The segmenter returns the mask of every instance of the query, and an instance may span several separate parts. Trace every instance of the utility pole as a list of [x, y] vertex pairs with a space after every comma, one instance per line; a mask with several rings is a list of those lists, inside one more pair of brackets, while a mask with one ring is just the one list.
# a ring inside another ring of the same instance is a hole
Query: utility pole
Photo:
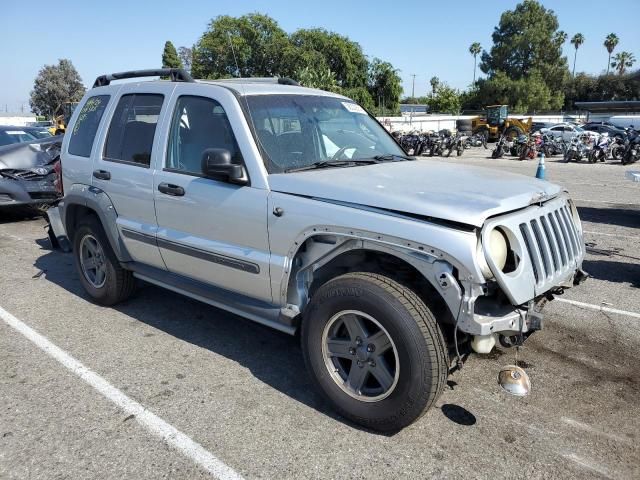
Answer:
[[[412, 96], [412, 101], [415, 102], [415, 80], [416, 74], [412, 74], [412, 93], [411, 98]], [[412, 105], [410, 115], [410, 125], [412, 125], [412, 120], [414, 107]]]

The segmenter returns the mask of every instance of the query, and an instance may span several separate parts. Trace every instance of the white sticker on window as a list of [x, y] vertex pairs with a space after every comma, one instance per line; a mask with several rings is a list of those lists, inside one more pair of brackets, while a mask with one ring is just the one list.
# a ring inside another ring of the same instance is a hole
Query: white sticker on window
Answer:
[[11, 135], [24, 135], [27, 133], [23, 131], [15, 131], [11, 130], [13, 131], [6, 131], [6, 134]]
[[366, 115], [367, 113], [361, 106], [355, 103], [347, 102], [341, 102], [344, 107], [350, 112], [353, 113], [357, 113]]

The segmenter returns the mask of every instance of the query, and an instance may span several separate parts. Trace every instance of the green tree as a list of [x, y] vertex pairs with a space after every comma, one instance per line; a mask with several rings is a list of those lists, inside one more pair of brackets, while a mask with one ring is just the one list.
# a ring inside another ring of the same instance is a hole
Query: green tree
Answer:
[[190, 73], [192, 64], [193, 50], [194, 49], [182, 46], [177, 49], [178, 50], [177, 54], [182, 65], [185, 70]]
[[614, 50], [619, 43], [619, 39], [615, 33], [611, 33], [605, 38], [604, 45], [608, 53], [607, 70], [607, 74], [609, 73], [610, 69], [611, 60], [611, 56]]
[[627, 68], [631, 68], [635, 62], [635, 58], [633, 54], [627, 51], [623, 51], [616, 54], [611, 64], [613, 68], [617, 69], [619, 75], [623, 75]]
[[[519, 89], [515, 86], [525, 84], [527, 78], [533, 77], [532, 86], [539, 87], [538, 83], [542, 82], [551, 96], [549, 102], [550, 108], [560, 108], [563, 102], [563, 85], [569, 77], [566, 57], [562, 56], [562, 46], [568, 36], [559, 29], [558, 19], [552, 10], [547, 9], [536, 0], [525, 0], [512, 10], [507, 10], [502, 14], [498, 25], [492, 35], [493, 45], [489, 53], [484, 51], [481, 57], [481, 70], [488, 75], [490, 80], [502, 71], [512, 83], [507, 91], [514, 93]], [[514, 108], [519, 101], [517, 97], [508, 97], [506, 102]], [[492, 83], [483, 82], [486, 87]]]
[[367, 110], [371, 112], [374, 111], [375, 104], [371, 95], [367, 88], [363, 87], [354, 87], [347, 89], [343, 89], [342, 94], [347, 97], [352, 99], [358, 103]]
[[[283, 57], [290, 44], [287, 34], [280, 28], [276, 21], [266, 15], [252, 13], [237, 18], [229, 16], [219, 16], [212, 20], [207, 30], [197, 42], [192, 52], [192, 74], [198, 78], [226, 78], [236, 75], [245, 77], [260, 76], [272, 76], [281, 75]], [[292, 74], [295, 69], [287, 73]]]
[[476, 84], [477, 55], [481, 53], [482, 49], [481, 46], [479, 42], [475, 42], [470, 45], [469, 50], [469, 51], [474, 58], [473, 82], [472, 84]]
[[359, 44], [342, 35], [319, 28], [313, 29], [299, 29], [290, 36], [291, 45], [295, 48], [287, 50], [285, 57], [288, 63], [288, 70], [294, 70], [306, 66], [320, 67], [325, 66], [335, 73], [338, 86], [345, 88], [360, 87], [366, 85], [368, 64], [367, 60]]
[[444, 84], [438, 84], [436, 92], [429, 98], [428, 103], [430, 108], [430, 112], [434, 112], [454, 114], [460, 113], [461, 107], [461, 98], [459, 90], [454, 89], [443, 83]]
[[60, 59], [57, 65], [46, 65], [41, 68], [34, 82], [34, 87], [30, 94], [30, 105], [33, 112], [37, 115], [45, 116], [53, 120], [58, 116], [63, 114], [63, 108], [65, 103], [80, 101], [85, 92], [85, 88], [83, 84], [80, 76], [70, 60], [64, 59]]
[[182, 68], [182, 63], [174, 46], [171, 41], [166, 41], [164, 47], [162, 57], [162, 68]]
[[398, 109], [400, 97], [402, 93], [402, 81], [398, 74], [399, 71], [393, 67], [390, 63], [374, 58], [369, 66], [368, 81], [368, 89], [373, 99], [376, 106], [386, 111], [390, 111], [394, 112]]
[[295, 77], [301, 85], [310, 88], [314, 88], [339, 93], [341, 89], [338, 86], [335, 73], [325, 67], [318, 69], [314, 69], [308, 66], [296, 71]]
[[440, 84], [440, 81], [438, 77], [436, 76], [435, 76], [430, 79], [430, 83], [432, 90], [432, 95], [436, 95], [435, 94]]
[[576, 33], [572, 38], [570, 42], [575, 48], [574, 57], [572, 76], [575, 77], [575, 69], [576, 65], [577, 53], [579, 47], [584, 44], [585, 39], [584, 36], [580, 33]]

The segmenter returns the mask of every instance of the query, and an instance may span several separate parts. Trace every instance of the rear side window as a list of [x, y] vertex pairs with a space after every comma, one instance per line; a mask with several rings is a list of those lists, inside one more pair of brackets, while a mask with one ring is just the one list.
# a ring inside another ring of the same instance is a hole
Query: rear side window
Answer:
[[159, 94], [129, 94], [121, 97], [116, 108], [108, 131], [104, 154], [105, 160], [125, 162], [147, 167], [150, 166], [151, 152], [155, 131], [163, 101], [164, 96]]
[[69, 154], [85, 157], [90, 157], [92, 147], [99, 124], [110, 97], [108, 94], [90, 97], [84, 104], [78, 116], [71, 132], [71, 136], [68, 149]]

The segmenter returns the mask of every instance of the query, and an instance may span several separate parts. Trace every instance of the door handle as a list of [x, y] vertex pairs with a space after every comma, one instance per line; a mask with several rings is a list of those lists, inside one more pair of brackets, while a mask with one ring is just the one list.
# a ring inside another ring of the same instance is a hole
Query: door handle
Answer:
[[158, 185], [158, 190], [163, 193], [168, 195], [175, 196], [184, 196], [185, 192], [184, 188], [180, 186], [163, 182]]
[[109, 180], [111, 179], [111, 175], [109, 171], [103, 170], [94, 170], [93, 172], [93, 176], [97, 179], [105, 180]]

